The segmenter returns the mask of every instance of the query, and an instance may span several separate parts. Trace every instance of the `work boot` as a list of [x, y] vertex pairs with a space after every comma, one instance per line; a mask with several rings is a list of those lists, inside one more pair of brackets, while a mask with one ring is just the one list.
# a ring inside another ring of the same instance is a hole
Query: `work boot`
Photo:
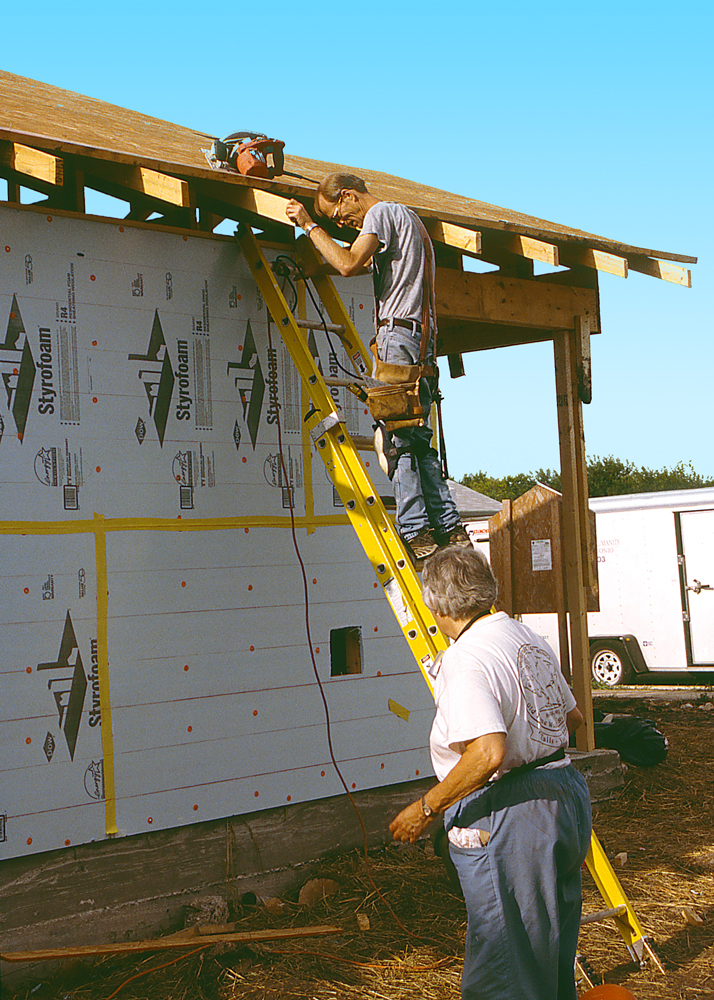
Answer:
[[454, 529], [445, 533], [441, 533], [436, 536], [439, 548], [443, 548], [453, 546], [472, 546], [471, 540], [468, 534], [462, 525], [457, 525]]
[[392, 440], [391, 436], [383, 423], [380, 421], [375, 425], [374, 444], [375, 451], [380, 467], [390, 481], [392, 480], [399, 460], [399, 454]]
[[433, 529], [429, 528], [423, 530], [409, 540], [403, 539], [402, 540], [414, 564], [420, 563], [438, 550], [438, 546]]

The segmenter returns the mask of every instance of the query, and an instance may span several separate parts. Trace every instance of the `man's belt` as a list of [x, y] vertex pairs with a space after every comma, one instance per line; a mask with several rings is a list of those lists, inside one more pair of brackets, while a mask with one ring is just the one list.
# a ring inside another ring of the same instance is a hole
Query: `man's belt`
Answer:
[[379, 325], [380, 328], [391, 323], [392, 325], [404, 328], [409, 329], [415, 332], [421, 332], [421, 322], [414, 320], [410, 320], [398, 318], [387, 318], [380, 320]]
[[561, 747], [556, 751], [549, 755], [518, 766], [509, 770], [498, 780], [501, 781], [507, 778], [521, 774], [543, 766], [549, 763], [561, 760], [565, 758], [565, 747]]

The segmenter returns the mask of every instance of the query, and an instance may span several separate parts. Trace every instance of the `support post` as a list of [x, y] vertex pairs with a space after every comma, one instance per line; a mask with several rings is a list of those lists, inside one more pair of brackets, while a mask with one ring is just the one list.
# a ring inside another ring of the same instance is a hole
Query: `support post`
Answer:
[[566, 603], [570, 620], [570, 660], [574, 693], [585, 721], [577, 735], [577, 748], [583, 750], [595, 749], [587, 617], [588, 543], [589, 535], [588, 493], [581, 402], [578, 392], [578, 357], [577, 338], [580, 333], [580, 324], [577, 318], [573, 329], [555, 331], [554, 348], [562, 492], [563, 552]]

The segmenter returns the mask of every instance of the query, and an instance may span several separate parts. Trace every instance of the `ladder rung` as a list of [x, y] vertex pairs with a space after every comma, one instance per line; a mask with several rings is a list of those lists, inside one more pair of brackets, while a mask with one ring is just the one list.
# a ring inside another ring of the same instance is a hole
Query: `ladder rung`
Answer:
[[371, 437], [360, 435], [351, 435], [352, 440], [356, 448], [361, 451], [374, 451], [374, 439]]
[[354, 379], [345, 379], [329, 377], [323, 377], [325, 384], [329, 386], [344, 387], [349, 388], [357, 384], [359, 381], [356, 376]]
[[335, 333], [339, 335], [345, 335], [345, 326], [327, 323], [320, 321], [305, 320], [301, 319], [296, 319], [295, 321], [297, 326], [302, 329], [319, 330], [323, 330], [327, 329], [328, 332]]

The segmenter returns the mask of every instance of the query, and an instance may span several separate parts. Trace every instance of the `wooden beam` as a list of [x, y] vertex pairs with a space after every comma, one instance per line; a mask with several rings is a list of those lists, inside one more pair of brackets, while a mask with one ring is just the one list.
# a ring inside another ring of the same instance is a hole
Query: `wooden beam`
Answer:
[[61, 185], [63, 178], [63, 164], [60, 158], [40, 150], [17, 143], [2, 141], [0, 145], [0, 164], [12, 170], [51, 185]]
[[519, 256], [509, 254], [507, 259], [499, 264], [498, 272], [500, 276], [530, 279], [534, 276], [534, 264], [533, 260]]
[[627, 258], [630, 269], [642, 273], [689, 288], [691, 288], [691, 270], [679, 266], [664, 260], [659, 260], [640, 255], [634, 255]]
[[198, 229], [204, 232], [211, 232], [224, 220], [224, 216], [213, 213], [206, 209], [199, 207], [199, 214]]
[[620, 277], [627, 278], [628, 274], [628, 262], [626, 258], [607, 253], [600, 250], [576, 247], [572, 245], [560, 245], [560, 264], [567, 266], [583, 266], [613, 274]]
[[141, 166], [134, 166], [87, 159], [85, 166], [88, 184], [97, 181], [109, 182], [114, 189], [118, 186], [125, 189], [124, 200], [133, 201], [131, 195], [135, 193], [155, 201], [181, 208], [190, 208], [189, 186], [188, 181]]
[[463, 354], [509, 346], [516, 346], [534, 343], [552, 341], [552, 331], [498, 324], [464, 321], [449, 321], [439, 317], [437, 348], [438, 357]]
[[62, 205], [65, 209], [85, 214], [84, 171], [73, 157], [68, 156], [64, 159], [63, 166], [62, 199]]
[[[227, 201], [255, 215], [271, 219], [284, 225], [288, 222], [285, 210], [288, 198], [257, 188], [220, 185], [220, 191], [213, 192], [219, 199]], [[425, 219], [424, 223], [431, 238], [470, 256], [478, 256], [481, 251], [481, 233], [473, 230], [432, 219]]]
[[[316, 180], [308, 181], [283, 174], [271, 181], [210, 169], [207, 164], [189, 163], [142, 154], [140, 159], [136, 152], [131, 153], [45, 135], [33, 134], [15, 129], [1, 128], [0, 138], [25, 144], [31, 142], [33, 147], [50, 150], [54, 154], [71, 153], [91, 159], [93, 163], [108, 162], [148, 166], [157, 171], [187, 179], [194, 178], [203, 180], [219, 177], [221, 185], [259, 188], [273, 192], [279, 191], [283, 196], [310, 199], [314, 196]], [[514, 216], [513, 222], [494, 215], [498, 210], [498, 206], [487, 206], [493, 210], [487, 218], [479, 212], [479, 203], [461, 199], [455, 199], [464, 206], [461, 212], [448, 212], [441, 204], [437, 209], [418, 204], [413, 206], [419, 214], [428, 217], [430, 212], [438, 211], [439, 219], [469, 229], [490, 229], [512, 232], [517, 229], [519, 233], [546, 242], [558, 241], [559, 246], [570, 242], [579, 246], [584, 239], [590, 247], [627, 256], [634, 254], [691, 264], [698, 262], [696, 257], [623, 244], [591, 234], [556, 226], [552, 223], [529, 216], [519, 216], [515, 213], [506, 213]], [[408, 184], [402, 191], [394, 191], [405, 204], [411, 189]], [[454, 196], [438, 191], [452, 203]]]
[[469, 256], [474, 257], [480, 256], [482, 251], [482, 232], [434, 219], [424, 218], [423, 223], [432, 240], [457, 249]]
[[498, 259], [499, 254], [504, 252], [557, 267], [560, 263], [559, 254], [559, 248], [555, 245], [523, 235], [484, 230], [482, 236], [483, 252], [486, 259], [492, 259], [487, 255], [492, 254]]
[[587, 614], [587, 596], [586, 587], [589, 559], [589, 517], [587, 480], [581, 402], [577, 394], [576, 345], [576, 331], [572, 330], [558, 330], [554, 334], [554, 349], [562, 492], [562, 547], [566, 601], [570, 623], [571, 670], [574, 693], [585, 722], [577, 734], [577, 749], [594, 750], [594, 735]]
[[589, 316], [592, 330], [597, 331], [597, 294], [594, 290], [547, 284], [521, 278], [504, 277], [497, 272], [480, 274], [437, 268], [435, 286], [438, 317], [449, 320], [474, 321], [548, 330], [573, 328], [575, 315]]
[[575, 355], [577, 390], [579, 398], [583, 403], [588, 404], [592, 401], [591, 347], [590, 342], [590, 327], [589, 318], [578, 316], [575, 320]]
[[201, 185], [202, 188], [212, 187], [214, 196], [238, 207], [255, 215], [270, 219], [283, 225], [293, 225], [289, 221], [285, 210], [289, 199], [257, 188], [232, 186], [215, 183], [211, 185]]

